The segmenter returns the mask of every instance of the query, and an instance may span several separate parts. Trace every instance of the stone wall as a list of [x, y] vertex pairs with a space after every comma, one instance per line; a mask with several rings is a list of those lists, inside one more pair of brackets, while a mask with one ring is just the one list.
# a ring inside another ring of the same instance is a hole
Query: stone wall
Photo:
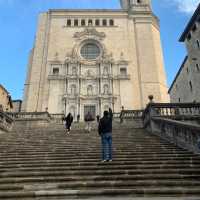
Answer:
[[[76, 65], [82, 67], [82, 73], [84, 67], [89, 68], [93, 65], [97, 66], [105, 66], [106, 61], [113, 69], [110, 86], [112, 90], [112, 96], [109, 107], [115, 108], [115, 112], [119, 112], [122, 106], [130, 110], [141, 109], [145, 107], [148, 101], [148, 96], [154, 93], [155, 101], [160, 102], [168, 102], [167, 88], [163, 61], [159, 27], [157, 19], [150, 11], [129, 14], [125, 11], [119, 10], [50, 10], [48, 13], [44, 13], [40, 15], [38, 28], [35, 45], [29, 69], [25, 92], [24, 103], [24, 111], [45, 111], [48, 107], [49, 113], [55, 113], [70, 112], [64, 105], [69, 103], [63, 99], [71, 97], [66, 91], [66, 81], [68, 80], [66, 73], [68, 59], [76, 63]], [[101, 57], [91, 64], [81, 58], [79, 54], [80, 47], [84, 40], [96, 40], [102, 47], [103, 53]], [[92, 20], [94, 31], [89, 34], [84, 34], [86, 27], [81, 26], [81, 19]], [[61, 74], [50, 79], [49, 76], [52, 72], [52, 65], [59, 65]], [[124, 65], [127, 70], [127, 74], [126, 78], [120, 76], [120, 66]], [[78, 26], [67, 26], [67, 19], [78, 20]], [[96, 74], [96, 81], [91, 83], [97, 88], [100, 74]], [[103, 25], [103, 20], [114, 21], [114, 25]], [[78, 105], [79, 100], [84, 93], [79, 92], [76, 105]], [[96, 18], [100, 20], [100, 26], [94, 26]], [[96, 97], [98, 102], [102, 95], [97, 93]], [[91, 103], [90, 98], [84, 97], [87, 100]], [[80, 36], [78, 39], [76, 35]]]

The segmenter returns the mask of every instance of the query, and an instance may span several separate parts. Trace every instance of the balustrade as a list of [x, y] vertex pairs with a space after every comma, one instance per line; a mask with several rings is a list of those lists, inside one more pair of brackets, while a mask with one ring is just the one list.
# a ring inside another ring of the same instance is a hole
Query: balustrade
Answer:
[[145, 128], [154, 134], [156, 134], [165, 139], [183, 148], [189, 149], [194, 152], [200, 152], [199, 144], [200, 140], [200, 128], [199, 124], [200, 118], [200, 103], [183, 103], [167, 104], [149, 103], [147, 107], [143, 113], [143, 118], [144, 128]]
[[153, 133], [158, 135], [163, 138], [167, 140], [171, 143], [173, 143], [178, 146], [192, 151], [195, 152], [200, 152], [199, 146], [200, 138], [200, 126], [193, 124], [191, 124], [184, 122], [177, 121], [169, 119], [157, 118], [156, 117], [152, 119], [152, 129]]
[[51, 117], [51, 115], [47, 112], [20, 112], [18, 113], [7, 113], [7, 115], [8, 115], [14, 119], [17, 120], [34, 119], [32, 120], [36, 119], [40, 120], [41, 119], [50, 119]]
[[0, 132], [3, 131], [3, 132], [7, 132], [11, 130], [12, 128], [13, 122], [12, 118], [7, 115], [6, 113], [2, 112], [0, 112]]

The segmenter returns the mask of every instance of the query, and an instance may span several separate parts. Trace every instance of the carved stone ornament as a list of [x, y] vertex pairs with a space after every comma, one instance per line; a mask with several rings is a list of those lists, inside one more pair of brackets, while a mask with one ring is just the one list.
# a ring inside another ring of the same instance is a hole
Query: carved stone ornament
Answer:
[[101, 32], [98, 32], [95, 28], [91, 27], [87, 27], [86, 29], [85, 27], [85, 30], [81, 32], [77, 32], [74, 34], [74, 38], [81, 39], [83, 37], [87, 37], [94, 36], [98, 38], [102, 39], [106, 37], [105, 33]]

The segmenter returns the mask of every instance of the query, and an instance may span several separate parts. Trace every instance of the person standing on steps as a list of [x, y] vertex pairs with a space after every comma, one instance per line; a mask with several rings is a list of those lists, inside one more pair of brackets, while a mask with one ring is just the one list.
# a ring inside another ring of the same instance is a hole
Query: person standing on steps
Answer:
[[71, 129], [71, 125], [73, 122], [73, 117], [71, 113], [69, 113], [65, 118], [64, 116], [65, 126], [66, 130], [69, 135]]
[[109, 116], [113, 121], [113, 113], [111, 108], [109, 108]]
[[98, 128], [98, 132], [101, 137], [102, 147], [102, 162], [110, 161], [111, 163], [112, 159], [112, 118], [108, 111], [104, 111], [104, 114], [102, 119], [101, 117]]
[[122, 106], [122, 109], [120, 113], [120, 123], [122, 124], [124, 120], [124, 106]]
[[85, 119], [86, 124], [86, 128], [85, 128], [87, 132], [90, 132], [92, 128], [91, 125], [92, 121], [94, 121], [94, 118], [93, 118], [91, 113], [89, 111], [85, 116], [84, 121]]

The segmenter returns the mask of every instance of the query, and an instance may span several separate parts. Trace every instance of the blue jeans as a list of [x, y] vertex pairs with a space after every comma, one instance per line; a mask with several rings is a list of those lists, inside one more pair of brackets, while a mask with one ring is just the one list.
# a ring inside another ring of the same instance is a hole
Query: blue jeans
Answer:
[[102, 147], [102, 160], [112, 160], [112, 133], [105, 133], [101, 135]]

